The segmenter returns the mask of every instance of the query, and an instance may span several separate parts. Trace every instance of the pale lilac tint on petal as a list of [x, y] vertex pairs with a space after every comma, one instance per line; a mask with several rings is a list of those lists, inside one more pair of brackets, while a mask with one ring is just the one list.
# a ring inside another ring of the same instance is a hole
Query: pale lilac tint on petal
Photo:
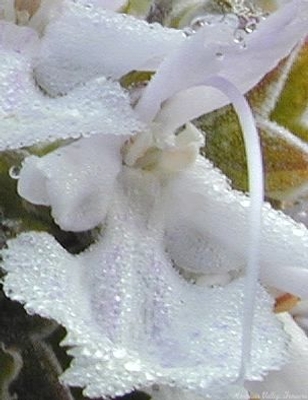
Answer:
[[128, 15], [116, 13], [99, 7], [86, 7], [85, 5], [72, 3], [60, 17], [49, 25], [42, 40], [42, 46], [40, 56], [35, 71], [37, 82], [50, 94], [66, 93], [77, 85], [98, 76], [104, 76], [116, 79], [133, 70], [145, 69], [155, 69], [164, 56], [168, 54], [184, 40], [183, 32], [172, 29], [164, 28], [158, 24], [150, 24]]
[[[119, 181], [116, 199], [107, 220], [103, 237], [87, 251], [78, 256], [69, 255], [47, 234], [23, 234], [9, 243], [9, 249], [3, 251], [4, 269], [8, 272], [4, 286], [5, 292], [13, 299], [26, 303], [26, 309], [46, 317], [53, 318], [66, 327], [68, 334], [65, 344], [74, 347], [68, 352], [75, 357], [70, 367], [61, 378], [65, 383], [76, 386], [85, 386], [85, 395], [92, 397], [108, 396], [113, 397], [129, 392], [135, 388], [147, 387], [155, 383], [172, 386], [182, 389], [192, 389], [201, 395], [218, 393], [237, 379], [241, 355], [241, 333], [243, 280], [235, 281], [223, 288], [207, 289], [190, 284], [178, 275], [164, 249], [159, 215], [162, 210], [157, 195], [161, 189], [155, 177], [148, 173], [125, 170]], [[259, 286], [253, 337], [252, 363], [248, 376], [252, 379], [258, 379], [269, 370], [279, 368], [284, 359], [285, 337], [278, 322], [272, 313], [272, 300]]]
[[201, 86], [193, 87], [182, 91], [164, 102], [163, 106], [155, 118], [155, 122], [161, 125], [168, 132], [173, 132], [187, 122], [192, 120], [210, 111], [209, 104], [214, 105], [213, 109], [219, 108], [230, 101], [226, 96], [216, 89], [208, 86]]
[[308, 382], [307, 378], [308, 372], [308, 340], [307, 336], [296, 323], [288, 313], [279, 314], [279, 318], [282, 322], [285, 330], [288, 335], [290, 335], [289, 354], [289, 359], [286, 364], [278, 371], [271, 372], [266, 376], [262, 382], [246, 382], [245, 387], [252, 392], [262, 395], [262, 393], [273, 393], [277, 399], [282, 399], [289, 395], [290, 397], [297, 398], [303, 398], [307, 397], [308, 389]]
[[[212, 75], [219, 75], [232, 82], [242, 93], [246, 93], [252, 87], [268, 72], [274, 68], [283, 57], [287, 56], [295, 45], [308, 34], [308, 2], [304, 0], [294, 0], [260, 23], [255, 31], [245, 37], [245, 46], [234, 42], [234, 30], [231, 26], [226, 28], [224, 21], [203, 28], [188, 40], [172, 55], [162, 63], [157, 73], [146, 89], [137, 107], [139, 113], [146, 122], [154, 118], [159, 109], [162, 102], [182, 90], [199, 85]], [[198, 107], [198, 111], [194, 111], [195, 116], [211, 111], [224, 105], [228, 102], [209, 88], [207, 100], [202, 97], [203, 104]]]
[[[249, 197], [231, 188], [225, 177], [218, 169], [214, 169], [211, 163], [207, 159], [199, 158], [195, 166], [179, 175], [170, 184], [169, 205], [167, 209], [167, 227], [181, 226], [182, 222], [198, 231], [207, 242], [210, 235], [209, 247], [213, 244], [225, 249], [226, 257], [242, 260], [242, 265], [245, 264], [247, 254], [248, 232], [249, 227], [248, 218], [250, 203]], [[304, 225], [297, 223], [281, 212], [274, 210], [266, 203], [262, 209], [263, 219], [260, 257], [261, 269], [261, 278], [263, 282], [290, 292], [307, 298], [308, 294], [307, 257], [308, 251], [308, 232]], [[204, 266], [207, 273], [208, 266], [205, 261]], [[295, 279], [289, 279], [293, 274]]]
[[39, 39], [37, 33], [33, 29], [26, 27], [19, 27], [12, 23], [5, 21], [0, 21], [0, 52], [3, 53], [6, 51], [11, 52], [11, 51], [22, 55], [29, 58], [35, 55], [38, 50], [39, 46]]
[[41, 158], [33, 157], [26, 159], [20, 174], [18, 185], [18, 194], [34, 204], [50, 205], [52, 209], [52, 214], [56, 222], [62, 229], [70, 231], [83, 231], [93, 228], [104, 221], [112, 197], [116, 177], [121, 169], [122, 164], [121, 160], [120, 149], [125, 139], [115, 136], [105, 135], [83, 139], [61, 148]]
[[[133, 134], [142, 127], [135, 114], [131, 108], [127, 94], [122, 90], [118, 84], [108, 81], [104, 78], [99, 78], [77, 88], [66, 96], [58, 98], [51, 98], [45, 95], [36, 87], [32, 77], [32, 70], [31, 61], [27, 55], [20, 52], [14, 47], [9, 50], [0, 48], [0, 93], [1, 98], [0, 107], [0, 150], [11, 149], [35, 144], [41, 142], [73, 137], [88, 136], [96, 134], [107, 134], [122, 135]], [[20, 33], [31, 32], [22, 28]]]
[[[194, 86], [209, 76], [214, 75], [219, 69], [220, 63], [218, 59], [215, 55], [218, 47], [215, 38], [216, 33], [221, 38], [221, 26], [215, 25], [215, 27], [203, 29], [187, 39], [178, 49], [165, 59], [148, 85], [136, 107], [142, 118], [147, 122], [151, 121], [159, 110], [162, 102], [172, 96], [176, 93], [189, 87]], [[223, 44], [230, 40], [232, 30], [230, 27], [228, 34], [224, 35]]]

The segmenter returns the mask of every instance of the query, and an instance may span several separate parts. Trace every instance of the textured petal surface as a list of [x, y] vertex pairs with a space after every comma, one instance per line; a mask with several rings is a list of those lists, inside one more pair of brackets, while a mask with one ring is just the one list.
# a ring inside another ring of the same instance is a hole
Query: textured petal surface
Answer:
[[18, 192], [23, 198], [35, 204], [48, 205], [52, 206], [52, 214], [56, 222], [62, 229], [70, 231], [81, 231], [90, 229], [103, 222], [113, 195], [114, 182], [122, 166], [120, 151], [121, 146], [125, 138], [107, 135], [103, 135], [80, 140], [65, 147], [59, 149], [41, 158], [34, 156], [27, 158], [24, 163], [19, 177]]
[[[172, 227], [174, 236], [176, 227], [180, 233], [184, 229], [183, 224], [187, 226], [190, 233], [192, 225], [202, 238], [206, 246], [219, 245], [232, 260], [232, 253], [236, 259], [242, 260], [241, 265], [245, 264], [246, 250], [248, 242], [248, 213], [250, 202], [247, 196], [239, 192], [232, 190], [225, 177], [205, 159], [199, 158], [197, 164], [189, 170], [180, 174], [170, 185], [169, 207], [166, 213], [168, 220], [166, 225]], [[263, 219], [261, 253], [261, 277], [265, 283], [304, 297], [308, 296], [308, 271], [307, 266], [308, 230], [302, 225], [297, 223], [282, 213], [274, 210], [266, 203], [263, 207]], [[208, 264], [204, 261], [204, 272], [208, 272]], [[217, 262], [218, 266], [220, 262], [218, 258]]]
[[223, 243], [213, 237], [210, 229], [206, 234], [202, 228], [201, 232], [192, 221], [184, 216], [179, 215], [177, 219], [175, 216], [170, 217], [167, 227], [165, 240], [166, 248], [171, 257], [178, 267], [193, 272], [221, 273], [222, 272], [240, 269], [243, 265], [243, 258], [227, 252]]
[[151, 400], [220, 400], [224, 399], [233, 400], [249, 400], [250, 397], [247, 391], [243, 388], [232, 386], [227, 388], [222, 392], [216, 394], [218, 395], [214, 395], [204, 397], [197, 394], [192, 391], [185, 391], [174, 388], [163, 386], [154, 388], [148, 392], [151, 396]]
[[262, 393], [273, 393], [277, 400], [283, 399], [287, 397], [299, 398], [303, 398], [307, 397], [308, 391], [308, 383], [307, 379], [308, 371], [308, 339], [306, 335], [287, 312], [279, 315], [279, 319], [283, 322], [285, 331], [290, 335], [291, 339], [289, 346], [290, 359], [286, 365], [281, 370], [272, 372], [261, 382], [247, 382], [245, 386], [251, 391], [255, 393], [260, 394], [262, 399]]
[[[245, 46], [234, 42], [234, 26], [228, 26], [224, 20], [211, 26], [206, 26], [190, 38], [172, 55], [165, 60], [146, 89], [137, 107], [140, 114], [145, 120], [151, 121], [159, 110], [161, 103], [178, 92], [204, 83], [209, 76], [219, 75], [229, 80], [244, 93], [254, 86], [267, 72], [274, 68], [283, 57], [287, 56], [292, 49], [300, 39], [304, 38], [307, 33], [308, 19], [308, 2], [304, 0], [295, 0], [290, 3], [260, 23], [255, 31], [245, 37]], [[196, 94], [189, 99], [195, 98], [193, 107], [193, 115], [189, 115], [192, 111], [185, 98], [185, 93], [176, 98], [174, 108], [181, 111], [176, 113], [176, 118], [180, 117], [179, 126], [191, 119], [226, 104], [226, 99], [214, 90], [205, 87], [206, 94], [201, 96], [198, 89]], [[167, 120], [171, 110], [166, 110], [163, 119]]]
[[40, 57], [35, 70], [36, 79], [43, 88], [50, 94], [65, 93], [80, 83], [98, 76], [104, 76], [118, 78], [132, 70], [142, 69], [147, 70], [156, 68], [161, 59], [181, 43], [185, 36], [180, 31], [164, 28], [159, 25], [150, 25], [144, 21], [138, 20], [131, 16], [123, 14], [118, 14], [100, 7], [71, 3], [61, 17], [49, 25], [43, 38]]
[[84, 4], [89, 6], [92, 5], [96, 7], [101, 7], [105, 9], [116, 11], [120, 10], [121, 8], [127, 4], [128, 0], [79, 0], [80, 3]]
[[[155, 383], [193, 390], [200, 394], [213, 393], [226, 387], [237, 379], [240, 363], [240, 358], [243, 280], [235, 281], [223, 288], [210, 289], [198, 287], [187, 282], [177, 274], [164, 250], [161, 228], [161, 206], [157, 196], [161, 189], [155, 177], [150, 174], [125, 170], [117, 190], [117, 198], [109, 215], [103, 237], [87, 251], [78, 256], [68, 255], [52, 237], [44, 233], [23, 234], [9, 243], [9, 249], [3, 251], [4, 267], [8, 272], [4, 285], [5, 292], [13, 299], [24, 302], [27, 310], [56, 320], [67, 328], [68, 334], [64, 344], [74, 347], [69, 351], [75, 358], [61, 379], [68, 384], [86, 387], [85, 394], [91, 397], [116, 396], [140, 387], [146, 387]], [[269, 369], [277, 369], [284, 358], [285, 338], [280, 326], [272, 313], [272, 299], [259, 287], [258, 291], [253, 339], [252, 362], [248, 374], [251, 380], [260, 377]]]
[[4, 21], [0, 21], [0, 50], [1, 54], [6, 51], [13, 53], [17, 58], [19, 53], [20, 57], [30, 58], [35, 55], [38, 50], [39, 45], [39, 41], [38, 36], [36, 32], [30, 28], [26, 27], [19, 27], [12, 23]]
[[1, 4], [0, 5], [1, 19], [5, 19], [6, 21], [15, 22], [15, 17], [14, 2], [11, 0], [2, 0]]
[[0, 150], [10, 149], [63, 138], [86, 136], [99, 133], [122, 135], [133, 133], [142, 127], [130, 106], [128, 97], [117, 83], [108, 82], [105, 78], [98, 78], [74, 90], [67, 95], [56, 99], [46, 96], [36, 87], [32, 77], [31, 58], [37, 43], [37, 36], [31, 29], [15, 27], [8, 23], [1, 23], [2, 34], [0, 40], [0, 94], [1, 98], [0, 105]]

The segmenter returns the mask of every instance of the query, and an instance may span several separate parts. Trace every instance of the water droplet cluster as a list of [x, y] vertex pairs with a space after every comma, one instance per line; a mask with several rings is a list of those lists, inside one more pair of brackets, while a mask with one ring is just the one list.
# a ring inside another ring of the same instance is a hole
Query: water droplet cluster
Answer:
[[[47, 233], [35, 233], [23, 234], [9, 244], [9, 248], [3, 252], [4, 268], [9, 272], [4, 285], [5, 292], [13, 299], [24, 303], [28, 312], [55, 319], [66, 327], [68, 334], [63, 344], [71, 347], [69, 352], [74, 358], [70, 367], [61, 378], [67, 384], [86, 387], [85, 394], [94, 397], [121, 395], [139, 387], [151, 385], [155, 383], [208, 393], [221, 387], [221, 382], [227, 385], [237, 378], [240, 360], [241, 320], [243, 304], [243, 280], [234, 281], [228, 287], [211, 289], [195, 286], [182, 279], [174, 269], [162, 241], [162, 232], [157, 224], [162, 217], [149, 215], [149, 210], [155, 210], [158, 187], [156, 178], [151, 174], [127, 167], [117, 189], [117, 195], [102, 238], [86, 252], [76, 256], [69, 254]], [[280, 332], [280, 326], [271, 316], [271, 300], [263, 289], [259, 288], [256, 308], [257, 312], [252, 355], [253, 362], [249, 372], [250, 376], [260, 376], [267, 368], [280, 366], [283, 356], [284, 339]], [[201, 311], [198, 304], [207, 305]], [[223, 189], [223, 182], [217, 184]]]
[[190, 26], [185, 29], [185, 34], [189, 35], [195, 32], [199, 29], [207, 25], [214, 25], [218, 23], [223, 23], [234, 27], [234, 42], [239, 44], [243, 47], [245, 47], [245, 38], [247, 34], [250, 34], [256, 30], [259, 22], [266, 17], [266, 14], [259, 8], [254, 5], [251, 1], [243, 0], [236, 0], [232, 1], [227, 1], [228, 7], [221, 7], [221, 13], [208, 13], [203, 15], [199, 15], [193, 18], [190, 24]]
[[16, 165], [12, 166], [9, 170], [9, 176], [13, 179], [18, 180], [19, 178], [21, 167], [20, 165]]

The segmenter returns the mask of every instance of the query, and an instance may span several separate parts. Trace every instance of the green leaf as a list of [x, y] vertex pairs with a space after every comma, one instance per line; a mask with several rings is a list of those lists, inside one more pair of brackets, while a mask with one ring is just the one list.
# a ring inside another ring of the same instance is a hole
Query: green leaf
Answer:
[[308, 109], [308, 42], [306, 42], [302, 48], [291, 70], [283, 90], [274, 110], [271, 113], [270, 118], [279, 124], [287, 128], [295, 135], [308, 142], [308, 115], [306, 118], [306, 124], [303, 123], [302, 118], [304, 114]]
[[124, 8], [124, 12], [128, 14], [137, 15], [146, 15], [148, 12], [151, 6], [151, 0], [129, 0], [126, 7]]
[[[26, 313], [21, 304], [10, 300], [0, 290], [0, 343], [2, 343], [2, 351], [0, 351], [0, 379], [1, 389], [3, 393], [7, 392], [16, 393], [19, 399], [24, 400], [74, 400], [68, 389], [62, 386], [59, 382], [58, 378], [63, 370], [63, 367], [67, 367], [69, 360], [63, 349], [59, 347], [59, 343], [62, 339], [65, 332], [63, 329], [59, 330], [58, 325], [52, 321], [36, 316], [31, 316]], [[59, 359], [64, 363], [60, 364]], [[55, 353], [54, 348], [58, 351]]]

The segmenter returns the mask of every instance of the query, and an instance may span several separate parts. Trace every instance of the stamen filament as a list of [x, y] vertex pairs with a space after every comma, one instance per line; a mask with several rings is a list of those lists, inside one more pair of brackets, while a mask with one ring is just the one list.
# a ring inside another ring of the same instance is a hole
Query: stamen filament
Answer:
[[258, 277], [260, 268], [259, 263], [260, 244], [261, 234], [262, 206], [264, 198], [264, 187], [263, 174], [262, 155], [260, 141], [251, 109], [246, 99], [232, 83], [224, 78], [218, 76], [214, 76], [206, 80], [205, 84], [216, 88], [228, 96], [231, 101], [238, 116], [242, 129], [247, 160], [250, 200], [249, 223], [249, 239], [247, 253], [246, 282], [244, 296], [244, 310], [242, 332], [242, 345], [241, 364], [239, 378], [239, 384], [244, 381], [248, 365], [250, 361], [252, 342], [252, 331], [254, 311]]

